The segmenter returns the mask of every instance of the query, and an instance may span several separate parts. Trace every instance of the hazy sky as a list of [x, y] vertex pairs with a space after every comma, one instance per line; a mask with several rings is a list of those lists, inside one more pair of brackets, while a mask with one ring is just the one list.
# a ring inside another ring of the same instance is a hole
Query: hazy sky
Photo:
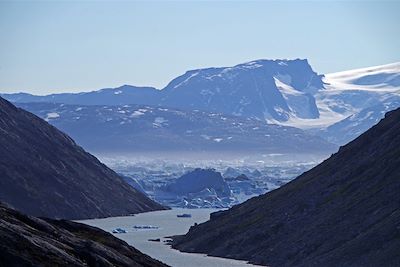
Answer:
[[125, 84], [154, 86], [161, 89], [173, 78], [190, 69], [215, 66], [229, 66], [256, 59], [307, 58], [318, 73], [325, 73], [389, 63], [400, 61], [400, 1], [326, 1], [217, 1], [184, 1], [108, 2], [80, 1], [66, 2], [57, 1], [39, 2], [32, 1], [8, 2], [0, 1], [0, 92], [10, 92], [23, 91], [38, 94], [67, 91], [74, 92], [91, 90]]

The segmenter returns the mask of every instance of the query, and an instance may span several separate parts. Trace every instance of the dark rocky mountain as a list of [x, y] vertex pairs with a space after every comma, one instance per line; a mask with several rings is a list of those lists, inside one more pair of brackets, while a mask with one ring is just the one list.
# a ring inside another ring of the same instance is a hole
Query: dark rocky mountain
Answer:
[[154, 210], [164, 209], [164, 207], [154, 202], [124, 182], [118, 175], [80, 147], [68, 136], [38, 117], [22, 109], [16, 107], [0, 97], [0, 200], [29, 215], [57, 218], [76, 219], [92, 218], [125, 215]]
[[313, 136], [295, 128], [268, 124], [260, 120], [199, 111], [187, 111], [150, 106], [136, 105], [110, 106], [97, 106], [69, 105], [53, 103], [17, 103], [17, 105], [39, 116], [71, 136], [79, 144], [90, 151], [103, 153], [118, 152], [130, 153], [135, 152], [194, 152], [198, 151], [229, 152], [290, 153], [323, 153], [337, 151], [337, 146], [329, 143], [319, 137]]
[[7, 207], [0, 203], [0, 267], [63, 266], [88, 266], [107, 267], [116, 266], [157, 267], [168, 266], [142, 253], [111, 234], [94, 227], [74, 222], [63, 220], [56, 220], [26, 216], [14, 210]]
[[261, 196], [253, 198], [228, 210], [212, 214], [210, 221], [191, 228], [185, 236], [175, 237], [173, 246], [181, 251], [206, 253], [210, 255], [241, 259], [270, 266], [400, 266], [400, 109], [387, 113], [383, 120], [319, 165], [278, 189]]

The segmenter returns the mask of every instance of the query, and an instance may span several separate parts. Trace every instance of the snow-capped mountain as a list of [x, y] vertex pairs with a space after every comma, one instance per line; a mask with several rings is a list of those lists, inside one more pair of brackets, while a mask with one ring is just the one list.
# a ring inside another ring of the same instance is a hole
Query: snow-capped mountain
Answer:
[[394, 98], [390, 101], [388, 101], [369, 107], [365, 108], [360, 111], [355, 113], [340, 121], [326, 128], [319, 129], [317, 133], [320, 136], [331, 142], [338, 144], [345, 144], [357, 137], [366, 131], [381, 120], [386, 112], [393, 110], [400, 107], [400, 97]]
[[189, 71], [172, 81], [162, 90], [163, 96], [161, 101], [162, 105], [188, 109], [197, 109], [262, 119], [273, 119], [279, 121], [286, 121], [291, 117], [307, 119], [314, 119], [319, 117], [319, 112], [312, 94], [323, 88], [322, 77], [314, 72], [306, 60], [295, 59], [297, 60], [259, 60], [250, 62], [232, 67], [202, 69]]
[[319, 112], [313, 94], [323, 88], [322, 76], [314, 72], [306, 60], [295, 59], [297, 60], [259, 60], [237, 65], [232, 67], [212, 68], [192, 70], [174, 79], [163, 89], [159, 90], [149, 87], [124, 86], [113, 89], [104, 89], [87, 93], [69, 94], [55, 94], [44, 96], [35, 96], [23, 93], [15, 94], [2, 94], [3, 97], [13, 102], [47, 102], [88, 105], [110, 105], [139, 104], [163, 106], [188, 110], [198, 109], [209, 112], [214, 112], [285, 122], [290, 118], [315, 119], [319, 117]]
[[[325, 122], [327, 127], [319, 127], [318, 134], [333, 142], [342, 145], [352, 140], [371, 127], [384, 117], [384, 114], [389, 111], [400, 107], [400, 63], [395, 63], [386, 65], [360, 69], [336, 73], [326, 75], [324, 79], [325, 85], [325, 89], [318, 92], [315, 96], [321, 115], [319, 120], [322, 126]], [[337, 118], [338, 120], [329, 120], [329, 118]], [[290, 124], [293, 126], [300, 126], [295, 124]]]
[[45, 96], [35, 96], [23, 93], [15, 94], [3, 94], [2, 96], [13, 102], [44, 102], [87, 105], [127, 105], [132, 104], [151, 105], [189, 111], [198, 110], [257, 119], [275, 124], [300, 128], [314, 134], [318, 134], [337, 144], [345, 144], [373, 125], [382, 117], [384, 113], [399, 106], [400, 96], [400, 63], [391, 64], [323, 75], [318, 75], [305, 60], [259, 60], [237, 65], [232, 67], [212, 68], [192, 70], [174, 79], [163, 89], [159, 90], [149, 87], [138, 87], [126, 85], [121, 87], [77, 94], [56, 94]]
[[330, 153], [336, 150], [336, 146], [323, 140], [322, 138], [310, 135], [299, 129], [284, 126], [267, 124], [263, 121], [256, 119], [224, 115], [220, 113], [208, 113], [196, 110], [187, 111], [139, 105], [107, 106], [109, 105], [97, 106], [69, 105], [54, 103], [18, 103], [18, 106], [37, 115], [73, 137], [82, 146], [92, 152], [124, 152], [128, 153], [145, 152], [247, 152], [274, 153]]

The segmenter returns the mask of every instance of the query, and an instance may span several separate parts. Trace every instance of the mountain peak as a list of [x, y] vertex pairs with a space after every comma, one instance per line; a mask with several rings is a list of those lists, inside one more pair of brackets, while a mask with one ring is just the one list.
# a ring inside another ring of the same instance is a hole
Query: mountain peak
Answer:
[[261, 59], [240, 64], [230, 67], [208, 68], [189, 71], [173, 80], [161, 91], [163, 98], [162, 104], [179, 108], [188, 109], [186, 108], [212, 111], [242, 116], [254, 117], [262, 119], [281, 121], [287, 121], [290, 117], [311, 118], [317, 118], [319, 114], [312, 93], [323, 88], [322, 76], [314, 72], [306, 59], [299, 59], [289, 60], [285, 59], [271, 60]]
[[41, 97], [18, 95], [6, 95], [8, 99], [17, 102], [46, 102], [73, 104], [101, 105], [106, 104], [116, 105], [137, 104], [163, 106], [180, 109], [189, 110], [197, 109], [209, 112], [215, 112], [261, 119], [273, 123], [287, 122], [292, 119], [314, 119], [319, 118], [320, 114], [313, 95], [325, 87], [322, 81], [322, 75], [318, 75], [311, 67], [306, 59], [278, 59], [274, 60], [264, 59], [255, 60], [229, 67], [220, 67], [197, 69], [191, 70], [174, 79], [163, 89], [159, 90], [149, 87], [139, 87], [124, 85], [115, 89], [110, 88], [99, 91], [80, 94], [61, 94]]

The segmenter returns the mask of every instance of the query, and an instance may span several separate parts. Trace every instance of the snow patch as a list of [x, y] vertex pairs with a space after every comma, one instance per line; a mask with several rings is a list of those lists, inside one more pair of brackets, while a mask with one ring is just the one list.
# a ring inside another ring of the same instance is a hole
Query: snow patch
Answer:
[[278, 74], [273, 78], [277, 79], [283, 83], [287, 85], [291, 85], [292, 81], [292, 77], [288, 74]]
[[202, 134], [204, 135], [201, 135], [201, 137], [207, 140], [210, 140], [212, 138], [210, 136], [206, 135]]
[[55, 119], [60, 117], [60, 116], [59, 114], [55, 112], [50, 112], [52, 113], [47, 113], [45, 120], [48, 121], [51, 119]]
[[183, 81], [173, 87], [175, 89], [185, 84], [186, 83], [192, 78], [198, 75], [198, 72], [191, 74], [190, 76]]
[[145, 113], [142, 112], [138, 110], [134, 111], [130, 116], [130, 117], [135, 118], [137, 118], [144, 115]]
[[255, 61], [251, 62], [249, 62], [242, 65], [243, 68], [248, 69], [254, 69], [262, 67], [263, 65], [260, 64]]
[[167, 120], [162, 117], [157, 117], [154, 119], [153, 126], [155, 128], [160, 128], [164, 126], [168, 125], [168, 120]]

